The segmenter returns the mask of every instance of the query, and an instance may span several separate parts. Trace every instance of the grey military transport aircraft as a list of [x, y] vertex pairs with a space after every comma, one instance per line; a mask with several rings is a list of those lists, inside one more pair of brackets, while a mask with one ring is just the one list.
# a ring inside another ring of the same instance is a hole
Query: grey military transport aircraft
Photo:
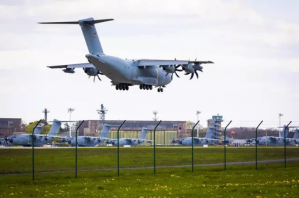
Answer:
[[185, 71], [185, 75], [191, 75], [190, 80], [194, 77], [195, 74], [198, 79], [198, 75], [197, 71], [203, 71], [201, 64], [214, 63], [210, 61], [198, 61], [195, 59], [194, 61], [180, 60], [164, 60], [142, 59], [135, 59], [131, 60], [123, 59], [105, 54], [101, 45], [95, 26], [96, 23], [100, 23], [110, 21], [115, 19], [110, 19], [94, 20], [93, 18], [81, 19], [83, 20], [64, 22], [41, 22], [38, 24], [79, 24], [81, 28], [90, 54], [85, 55], [89, 63], [71, 64], [67, 65], [49, 66], [48, 67], [53, 69], [60, 68], [66, 73], [75, 73], [75, 69], [80, 68], [90, 77], [93, 76], [95, 81], [96, 76], [101, 81], [99, 75], [104, 75], [110, 79], [113, 87], [114, 85], [117, 90], [129, 90], [129, 86], [139, 85], [140, 89], [147, 90], [152, 90], [153, 86], [158, 88], [158, 92], [163, 92], [163, 88], [171, 82], [174, 74], [178, 77], [177, 71]]
[[[286, 137], [287, 137], [289, 132], [289, 128], [297, 128], [299, 127], [293, 126], [289, 126], [287, 129], [286, 126], [283, 126], [282, 132], [279, 133], [279, 137], [272, 136], [268, 136], [258, 137], [257, 141], [258, 145], [284, 145], [284, 132], [286, 132]], [[296, 129], [294, 133], [294, 134], [293, 138], [286, 138], [286, 144], [288, 145], [292, 145], [299, 144], [299, 130], [297, 129]], [[252, 144], [255, 144], [255, 139], [253, 139]]]
[[[111, 125], [105, 124], [104, 124], [103, 128], [99, 137], [82, 136], [78, 136], [77, 138], [77, 142], [78, 146], [83, 147], [91, 147], [104, 142], [106, 139], [107, 141], [107, 135], [109, 134]], [[68, 141], [69, 145], [74, 146], [76, 146], [76, 139], [75, 137], [71, 137]]]
[[[139, 138], [138, 139], [134, 138], [120, 138], [119, 140], [119, 146], [129, 145], [132, 146], [136, 146], [140, 144], [141, 144], [147, 140], [145, 139], [148, 132], [147, 128], [143, 127]], [[107, 143], [109, 143], [117, 147], [118, 143], [117, 139], [110, 139], [112, 140], [108, 140]]]
[[[50, 130], [48, 134], [42, 135], [44, 134], [40, 134], [41, 132], [41, 128], [43, 127], [37, 127], [34, 132], [34, 145], [38, 147], [51, 142], [55, 138], [58, 133], [61, 126], [61, 122], [58, 120], [54, 119], [53, 123]], [[9, 142], [8, 146], [22, 146], [26, 147], [27, 146], [32, 146], [32, 134], [22, 134], [20, 135], [13, 135], [7, 138], [8, 142]]]

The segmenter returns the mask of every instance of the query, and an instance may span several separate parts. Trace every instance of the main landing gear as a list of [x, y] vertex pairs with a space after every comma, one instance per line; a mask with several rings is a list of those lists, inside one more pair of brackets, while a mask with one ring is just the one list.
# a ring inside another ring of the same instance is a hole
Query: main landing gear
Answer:
[[163, 88], [158, 88], [157, 91], [159, 92], [163, 92]]
[[128, 84], [118, 84], [120, 85], [116, 85], [116, 90], [129, 90], [129, 88]]
[[152, 90], [152, 85], [148, 85], [142, 84], [141, 86], [140, 84], [140, 89], [143, 90]]

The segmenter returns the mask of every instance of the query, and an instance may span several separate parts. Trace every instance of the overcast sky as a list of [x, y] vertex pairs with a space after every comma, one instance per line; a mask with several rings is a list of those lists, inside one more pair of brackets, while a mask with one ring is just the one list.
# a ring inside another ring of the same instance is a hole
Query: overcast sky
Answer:
[[[259, 120], [264, 120], [273, 127], [278, 126], [278, 113], [283, 113], [282, 125], [291, 120], [299, 122], [299, 90], [299, 15], [298, 11], [299, 1], [293, 0], [233, 0], [153, 0], [149, 1], [131, 0], [115, 0], [103, 1], [81, 0], [40, 1], [26, 0], [0, 0], [0, 117], [19, 117], [28, 122], [42, 118], [42, 110], [47, 107], [50, 111], [49, 119], [68, 119], [67, 107], [75, 108], [71, 119], [99, 119], [96, 110], [102, 103], [109, 109], [106, 119], [129, 120], [147, 120], [153, 117], [152, 111], [158, 111], [158, 117], [163, 120], [196, 120], [196, 111], [201, 110], [200, 119], [205, 126], [205, 120], [218, 113], [224, 116], [225, 121], [233, 120], [234, 126], [246, 125], [251, 126], [257, 125]], [[80, 27], [76, 25], [37, 25], [38, 21], [73, 21], [89, 17], [97, 19], [114, 18], [115, 21], [95, 25], [105, 53], [123, 58], [137, 59], [141, 58], [160, 59], [193, 59], [214, 61], [215, 64], [204, 65], [204, 72], [200, 74], [199, 79], [191, 79], [179, 72], [180, 78], [175, 78], [160, 94], [156, 90], [142, 91], [136, 86], [127, 91], [116, 91], [108, 78], [101, 76], [102, 80], [94, 82], [79, 68], [75, 74], [66, 74], [59, 70], [51, 70], [45, 66], [87, 62], [85, 56], [88, 52]]]

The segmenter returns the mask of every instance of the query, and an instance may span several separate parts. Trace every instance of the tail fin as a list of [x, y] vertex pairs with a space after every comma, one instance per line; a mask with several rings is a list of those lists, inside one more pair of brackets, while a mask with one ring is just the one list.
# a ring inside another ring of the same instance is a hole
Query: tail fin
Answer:
[[41, 134], [42, 128], [41, 126], [37, 126], [34, 131], [34, 134]]
[[107, 124], [104, 124], [103, 128], [100, 135], [100, 138], [107, 138], [108, 134], [109, 134], [110, 128], [111, 126]]
[[139, 139], [145, 139], [148, 132], [147, 128], [144, 128], [143, 126]]
[[289, 130], [290, 129], [285, 126], [283, 126], [283, 128], [281, 132], [280, 133], [280, 137], [284, 137], [284, 133], [286, 132], [286, 137], [288, 137]]
[[293, 139], [294, 138], [295, 139], [299, 139], [299, 129], [296, 129], [294, 133]]
[[53, 136], [58, 134], [59, 130], [61, 126], [61, 122], [58, 120], [54, 119], [53, 123], [52, 124], [51, 128], [48, 134], [49, 135], [53, 135]]
[[96, 29], [94, 25], [95, 24], [113, 20], [115, 19], [109, 19], [95, 20], [92, 18], [86, 18], [88, 19], [84, 19], [77, 21], [79, 22], [74, 21], [64, 22], [41, 22], [38, 24], [79, 24], [81, 27], [87, 46], [90, 54], [104, 54], [100, 41], [98, 37]]

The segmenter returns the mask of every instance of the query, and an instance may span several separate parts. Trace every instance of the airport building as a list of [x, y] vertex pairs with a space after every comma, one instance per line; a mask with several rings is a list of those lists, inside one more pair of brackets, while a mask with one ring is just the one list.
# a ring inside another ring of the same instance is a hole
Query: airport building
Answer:
[[0, 138], [6, 137], [14, 134], [18, 134], [24, 132], [25, 132], [25, 126], [22, 125], [22, 119], [20, 118], [0, 118]]

